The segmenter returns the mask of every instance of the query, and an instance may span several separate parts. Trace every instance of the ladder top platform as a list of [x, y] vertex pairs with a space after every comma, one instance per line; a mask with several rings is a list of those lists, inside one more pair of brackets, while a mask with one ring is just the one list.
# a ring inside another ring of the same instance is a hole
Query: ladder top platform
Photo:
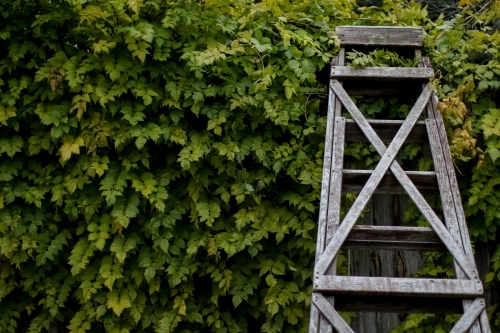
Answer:
[[421, 28], [417, 27], [399, 27], [353, 26], [340, 26], [336, 28], [336, 32], [340, 39], [342, 47], [347, 46], [354, 46], [358, 45], [403, 47], [420, 48], [423, 46], [423, 32]]

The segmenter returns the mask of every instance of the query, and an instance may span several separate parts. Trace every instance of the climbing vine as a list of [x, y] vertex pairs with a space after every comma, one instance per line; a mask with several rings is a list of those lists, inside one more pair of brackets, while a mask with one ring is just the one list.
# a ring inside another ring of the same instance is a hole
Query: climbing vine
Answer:
[[[0, 3], [0, 282], [0, 332], [250, 332], [307, 332], [326, 121], [325, 101], [329, 62], [339, 49], [335, 26], [365, 24], [423, 26], [426, 32], [426, 51], [439, 74], [437, 86], [460, 170], [473, 241], [495, 244], [500, 217], [497, 203], [498, 165], [499, 161], [497, 91], [500, 86], [499, 33], [487, 29], [500, 12], [495, 2], [485, 12], [477, 9], [477, 3], [462, 2], [462, 15], [450, 20], [429, 21], [426, 9], [411, 1], [386, 1], [382, 7], [357, 7], [352, 1], [293, 1], [89, 0], [14, 1]], [[369, 147], [351, 146], [350, 154], [369, 166], [378, 160]], [[500, 250], [496, 250], [486, 282], [494, 289], [500, 278]], [[418, 158], [418, 147], [408, 147], [402, 159]], [[380, 101], [363, 104], [364, 111], [376, 113]], [[407, 112], [403, 103], [392, 101], [393, 112]], [[424, 325], [426, 318], [417, 317], [413, 322]], [[341, 272], [345, 272], [345, 258], [340, 258]], [[424, 159], [420, 168], [431, 167]]]

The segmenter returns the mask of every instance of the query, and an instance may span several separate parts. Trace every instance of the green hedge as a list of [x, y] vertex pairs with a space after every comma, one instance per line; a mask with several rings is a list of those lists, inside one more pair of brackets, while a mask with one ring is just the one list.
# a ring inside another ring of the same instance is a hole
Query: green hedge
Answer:
[[[338, 49], [334, 26], [349, 24], [424, 25], [429, 33], [428, 52], [438, 63], [444, 87], [440, 94], [455, 97], [462, 77], [479, 74], [475, 62], [459, 74], [455, 61], [466, 61], [472, 33], [466, 29], [474, 22], [453, 21], [430, 23], [425, 10], [413, 3], [387, 1], [382, 8], [356, 8], [351, 1], [269, 1], [113, 0], [48, 0], [0, 2], [0, 332], [251, 332], [307, 332], [325, 127], [325, 68]], [[482, 73], [489, 81], [477, 87], [462, 94], [481, 96], [498, 88], [498, 67]], [[485, 148], [478, 177], [500, 179], [495, 169], [497, 161]], [[488, 226], [474, 224], [474, 236], [494, 239], [500, 214], [494, 213]], [[489, 109], [474, 112], [474, 127], [479, 134], [489, 123], [481, 119]], [[457, 152], [459, 156], [478, 158], [475, 147]], [[498, 209], [482, 196], [477, 209]], [[479, 37], [492, 43], [490, 49], [497, 51], [492, 35], [484, 34]], [[451, 117], [453, 127], [462, 128], [460, 117]], [[500, 136], [496, 127], [483, 144]], [[482, 219], [483, 211], [470, 211], [469, 215]], [[491, 53], [496, 67], [498, 54], [484, 48], [484, 53]], [[458, 45], [464, 48], [458, 55], [449, 49]], [[361, 158], [374, 153], [366, 149], [359, 152]]]

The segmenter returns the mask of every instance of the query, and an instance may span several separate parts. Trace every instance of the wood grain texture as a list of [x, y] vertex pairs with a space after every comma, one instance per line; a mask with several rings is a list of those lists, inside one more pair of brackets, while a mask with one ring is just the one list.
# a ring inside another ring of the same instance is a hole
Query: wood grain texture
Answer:
[[[409, 179], [399, 164], [395, 162], [391, 166], [391, 171], [399, 180], [401, 184], [405, 189], [407, 193], [424, 216], [429, 222], [446, 246], [469, 278], [477, 279], [477, 274], [474, 273], [476, 269], [473, 261], [464, 254], [461, 244], [458, 244], [448, 231], [432, 209], [415, 186]], [[364, 133], [369, 139], [379, 154], [384, 154], [387, 149], [381, 140], [377, 136], [359, 110], [354, 104], [338, 81], [332, 79], [331, 84], [336, 94], [357, 122]], [[430, 84], [428, 83], [422, 94], [426, 93], [430, 93]], [[330, 242], [327, 247], [328, 248], [332, 242]]]
[[308, 333], [318, 333], [319, 331], [319, 327], [320, 313], [316, 306], [313, 304], [311, 304], [309, 327]]
[[483, 310], [479, 316], [480, 328], [481, 332], [490, 333], [491, 331], [490, 324], [489, 326], [489, 321], [487, 315], [486, 309], [484, 310]]
[[[391, 142], [404, 121], [402, 120], [367, 120], [376, 133], [383, 142]], [[346, 136], [345, 138], [346, 142], [369, 142], [369, 141], [354, 120], [350, 119], [346, 119]], [[404, 143], [424, 143], [428, 142], [427, 130], [426, 128], [425, 121], [417, 121], [417, 122], [406, 139]]]
[[[328, 243], [333, 235], [336, 231], [340, 223], [339, 216], [340, 218], [341, 198], [342, 190], [343, 168], [344, 147], [344, 143], [346, 119], [342, 117], [337, 117], [335, 120], [335, 127], [333, 148], [332, 165], [331, 164], [332, 172], [331, 170], [332, 175], [328, 200], [329, 204], [327, 222], [327, 230], [326, 243]], [[330, 274], [334, 274], [333, 270]]]
[[[336, 228], [335, 221], [327, 221], [328, 216], [331, 216], [328, 211], [329, 208], [330, 190], [332, 182], [332, 178], [341, 178], [341, 171], [337, 170], [336, 175], [332, 175], [332, 158], [337, 155], [337, 162], [340, 155], [332, 153], [334, 137], [340, 138], [334, 135], [336, 132], [335, 119], [341, 116], [342, 106], [330, 88], [328, 116], [328, 124], [331, 124], [330, 129], [327, 129], [327, 136], [331, 144], [329, 147], [329, 161], [327, 178], [323, 174], [321, 198], [325, 206], [321, 206], [320, 213], [320, 221], [323, 227], [318, 229], [318, 238], [322, 242], [317, 246], [316, 259], [323, 252], [328, 232], [332, 233]], [[315, 321], [315, 332], [326, 333], [333, 333], [333, 327], [323, 315], [316, 311], [313, 318], [313, 307], [311, 307], [311, 321]], [[340, 48], [338, 57], [332, 59], [332, 66], [337, 65], [343, 66], [345, 62], [345, 48]], [[336, 260], [334, 260], [329, 270], [330, 274], [336, 274]], [[334, 296], [328, 296], [327, 300], [333, 307], [334, 301]], [[340, 159], [343, 160], [343, 151], [342, 149]], [[344, 124], [342, 125], [345, 131], [345, 120], [343, 120]], [[325, 179], [329, 180], [325, 186]], [[326, 167], [324, 164], [323, 173]], [[342, 133], [342, 138], [345, 136]], [[341, 161], [339, 166], [342, 166]], [[325, 141], [325, 148], [327, 143]], [[343, 142], [342, 143], [343, 150]]]
[[341, 46], [366, 45], [380, 46], [413, 47], [423, 47], [423, 33], [421, 28], [400, 27], [350, 26], [341, 26], [336, 28], [336, 32], [341, 42]]
[[[343, 169], [343, 177], [342, 188], [343, 192], [352, 193], [359, 193], [368, 180], [372, 172], [371, 170], [357, 170]], [[432, 194], [436, 194], [438, 190], [438, 186], [435, 172], [404, 171], [408, 177], [415, 185], [421, 193]], [[374, 192], [378, 194], [406, 194], [406, 192], [392, 172], [387, 172]]]
[[317, 306], [320, 311], [328, 320], [333, 326], [338, 331], [344, 333], [355, 333], [328, 302], [323, 295], [317, 293], [313, 293], [313, 302], [315, 306]]
[[476, 280], [438, 279], [404, 278], [374, 277], [342, 276], [337, 276], [315, 275], [313, 283], [313, 291], [317, 293], [369, 295], [392, 296], [437, 297], [464, 298], [470, 298], [482, 296], [483, 292], [483, 287], [481, 282]]
[[[329, 322], [324, 315], [321, 315], [320, 324], [320, 333], [333, 333], [334, 331], [333, 326]], [[340, 101], [335, 96], [335, 106], [333, 111], [334, 115], [334, 120], [341, 116], [342, 110], [342, 105]], [[343, 66], [345, 63], [345, 48], [340, 48], [336, 63], [340, 66]], [[330, 274], [336, 274], [336, 258], [328, 270]], [[334, 296], [327, 296], [326, 299], [329, 304], [333, 307], [334, 305]], [[335, 128], [335, 123], [334, 121], [334, 135], [336, 130]], [[332, 230], [332, 225], [330, 222], [330, 230]], [[334, 226], [335, 230], [338, 226]], [[328, 232], [328, 225], [327, 227], [327, 234]], [[325, 235], [325, 241], [327, 236]], [[329, 223], [327, 220], [327, 225]]]
[[[431, 118], [427, 120], [428, 133], [439, 185], [443, 208], [443, 212], [448, 229], [462, 246], [467, 256], [474, 260], [465, 220], [465, 216], [463, 210], [453, 168], [447, 167], [447, 162], [451, 160], [446, 134], [441, 132], [438, 126], [439, 118], [442, 122], [441, 114], [437, 110], [437, 96], [433, 95], [429, 104], [428, 113]], [[474, 322], [470, 329], [470, 333], [490, 332], [489, 323], [486, 317], [486, 311], [483, 311], [479, 319]], [[465, 278], [466, 274], [455, 261], [455, 270], [458, 278]], [[468, 300], [463, 300], [464, 311], [468, 311], [472, 305], [472, 301]], [[465, 228], [465, 238], [461, 231]], [[477, 268], [475, 272], [477, 275]]]
[[449, 148], [449, 144], [447, 138], [443, 120], [441, 114], [437, 109], [437, 97], [434, 93], [431, 99], [433, 105], [432, 110], [432, 117], [435, 121], [435, 122], [444, 160], [444, 166], [447, 172], [449, 188], [455, 209], [456, 219], [457, 225], [452, 227], [457, 228], [458, 234], [461, 238], [465, 253], [473, 260], [473, 254], [465, 216], [461, 202], [460, 194], [454, 170], [454, 165]]
[[431, 68], [419, 68], [397, 67], [367, 67], [356, 69], [349, 66], [332, 66], [330, 75], [332, 79], [345, 80], [373, 80], [371, 79], [395, 80], [402, 81], [400, 80], [427, 81], [435, 75]]
[[[344, 153], [345, 122], [345, 118], [341, 117], [336, 117], [335, 120], [334, 132], [333, 151], [331, 169], [331, 179], [328, 203], [327, 227], [326, 244], [330, 241], [331, 237], [337, 230], [340, 222], [339, 218], [341, 205], [342, 183], [342, 172]], [[329, 333], [333, 332], [332, 326], [322, 320], [320, 327], [320, 333]], [[327, 274], [336, 275], [336, 260], [333, 260], [332, 264], [326, 272]], [[328, 295], [327, 300], [333, 307], [334, 303], [334, 297]]]
[[320, 274], [324, 274], [336, 255], [340, 247], [345, 240], [350, 230], [356, 221], [390, 166], [409, 133], [415, 124], [423, 109], [426, 105], [430, 96], [430, 85], [421, 95], [415, 104], [392, 142], [387, 149], [383, 143], [382, 143], [361, 113], [354, 104], [345, 91], [338, 83], [338, 81], [333, 80], [331, 84], [337, 97], [340, 99], [358, 125], [369, 139], [372, 143], [380, 141], [384, 151], [379, 153], [382, 157], [374, 171], [356, 199], [351, 208], [347, 213], [342, 223], [335, 234], [327, 245], [323, 253], [316, 263], [315, 271]]
[[[435, 160], [434, 165], [440, 169], [440, 173], [446, 173], [446, 177], [445, 181], [440, 181], [440, 188], [446, 188], [446, 192], [452, 192], [452, 198], [446, 197], [446, 201], [442, 199], [443, 211], [446, 223], [450, 232], [457, 239], [461, 239], [459, 217], [463, 216], [463, 208], [460, 200], [454, 200], [454, 194], [452, 190], [452, 183], [456, 182], [455, 173], [447, 174], [454, 169], [445, 167], [447, 162], [451, 161], [451, 155], [449, 151], [446, 133], [441, 133], [444, 128], [440, 126], [438, 128], [438, 123], [443, 123], [441, 115], [437, 110], [437, 104], [438, 100], [436, 94], [433, 94], [428, 105], [425, 116], [438, 122], [434, 123], [438, 138], [436, 138], [436, 134], [429, 135], [429, 139]], [[490, 332], [489, 322], [485, 309], [480, 313], [479, 320], [474, 321], [470, 328], [469, 333], [473, 333]], [[467, 256], [473, 260], [472, 252], [470, 248], [469, 237], [467, 233], [465, 243], [462, 239], [462, 245]], [[458, 278], [465, 278], [465, 274], [456, 262], [454, 262], [455, 273]], [[428, 57], [423, 57], [418, 67], [432, 67]], [[469, 310], [472, 305], [472, 300], [463, 300], [463, 307], [465, 311]], [[415, 57], [421, 57], [421, 52], [415, 50]]]
[[[334, 130], [335, 114], [341, 109], [341, 105], [332, 90], [330, 88], [329, 97], [327, 119], [327, 127], [326, 129], [323, 168], [322, 183], [320, 198], [320, 207], [318, 223], [318, 231], [316, 249], [316, 262], [324, 250], [326, 241], [327, 229], [328, 204], [331, 180], [331, 171]], [[316, 306], [312, 305], [310, 313], [310, 322], [309, 333], [329, 333], [327, 326], [332, 326], [327, 323], [325, 317], [321, 315]], [[335, 58], [332, 62], [332, 65], [339, 62], [339, 58]]]
[[327, 125], [325, 138], [325, 142], [323, 166], [322, 185], [320, 195], [320, 207], [318, 223], [318, 233], [316, 249], [316, 262], [318, 259], [319, 255], [323, 252], [325, 245], [327, 230], [328, 203], [331, 180], [331, 169], [332, 157], [333, 143], [335, 115], [336, 103], [337, 105], [336, 96], [330, 88], [329, 97], [329, 104], [327, 118]]
[[485, 309], [485, 304], [483, 298], [477, 298], [471, 305], [468, 310], [466, 310], [462, 316], [449, 333], [462, 333], [467, 331], [478, 317]]

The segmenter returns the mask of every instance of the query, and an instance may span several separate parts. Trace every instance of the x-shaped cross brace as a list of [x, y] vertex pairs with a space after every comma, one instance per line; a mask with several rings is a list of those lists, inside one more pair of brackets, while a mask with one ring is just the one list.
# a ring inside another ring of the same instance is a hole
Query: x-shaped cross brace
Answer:
[[328, 268], [332, 263], [340, 248], [377, 187], [389, 168], [415, 203], [424, 216], [467, 276], [471, 279], [478, 279], [477, 272], [474, 264], [466, 255], [461, 247], [445, 227], [398, 163], [394, 159], [427, 104], [432, 93], [430, 83], [427, 84], [390, 145], [386, 147], [351, 99], [340, 83], [336, 80], [332, 80], [330, 87], [351, 115], [365, 135], [381, 156], [381, 159], [337, 230], [333, 235], [328, 244], [316, 263], [315, 275], [324, 275]]

